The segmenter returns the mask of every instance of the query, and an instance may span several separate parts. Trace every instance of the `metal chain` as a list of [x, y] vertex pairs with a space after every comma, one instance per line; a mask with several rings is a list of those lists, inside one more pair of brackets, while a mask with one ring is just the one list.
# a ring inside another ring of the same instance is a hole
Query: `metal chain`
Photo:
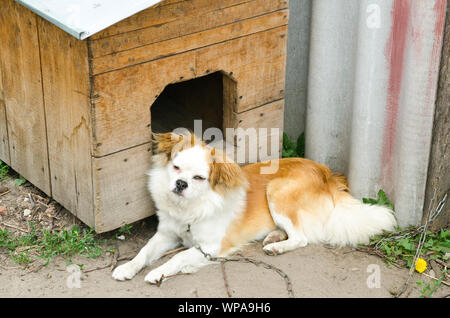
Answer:
[[290, 298], [295, 298], [295, 294], [294, 294], [292, 282], [288, 275], [284, 271], [277, 267], [260, 260], [253, 259], [248, 257], [214, 257], [207, 253], [203, 251], [199, 245], [196, 245], [195, 248], [199, 250], [205, 257], [207, 259], [213, 262], [218, 262], [222, 263], [231, 262], [241, 262], [254, 264], [256, 266], [261, 266], [267, 269], [275, 271], [278, 275], [282, 277], [286, 285], [286, 289]]
[[[447, 190], [443, 197], [437, 206], [435, 212], [430, 214], [425, 224], [421, 226], [414, 230], [414, 232], [419, 233], [423, 232], [428, 225], [428, 224], [432, 222], [441, 214], [450, 190]], [[382, 245], [386, 242], [391, 240], [395, 240], [411, 236], [413, 232], [408, 232], [408, 233], [401, 235], [397, 235], [382, 239], [375, 245], [375, 249], [379, 249], [381, 245]]]
[[396, 296], [397, 298], [403, 294], [407, 287], [411, 278], [413, 275], [416, 263], [420, 255], [423, 245], [425, 241], [427, 229], [429, 224], [437, 218], [442, 211], [444, 206], [450, 190], [447, 190], [445, 194], [439, 203], [434, 213], [430, 213], [430, 214], [424, 225], [423, 225], [417, 229], [422, 232], [420, 237], [419, 242], [409, 273], [408, 277], [405, 283], [402, 288]]

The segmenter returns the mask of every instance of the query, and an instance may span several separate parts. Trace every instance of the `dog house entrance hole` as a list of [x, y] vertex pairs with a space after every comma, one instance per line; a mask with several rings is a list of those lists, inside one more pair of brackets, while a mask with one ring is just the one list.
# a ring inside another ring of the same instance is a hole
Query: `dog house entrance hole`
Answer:
[[202, 120], [202, 134], [207, 129], [211, 127], [222, 129], [223, 125], [223, 74], [219, 71], [206, 76], [186, 81], [168, 85], [158, 97], [151, 107], [151, 127], [153, 133], [162, 133], [169, 132], [182, 127], [194, 132], [194, 120]]

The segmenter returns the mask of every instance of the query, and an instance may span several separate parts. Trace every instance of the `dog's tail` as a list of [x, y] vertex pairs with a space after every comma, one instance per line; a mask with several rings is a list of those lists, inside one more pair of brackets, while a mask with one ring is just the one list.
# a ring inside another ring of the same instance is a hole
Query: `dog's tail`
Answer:
[[392, 210], [385, 206], [365, 204], [354, 198], [347, 192], [348, 188], [344, 177], [333, 175], [330, 179], [332, 187], [331, 191], [334, 199], [335, 205], [324, 227], [325, 240], [328, 244], [338, 246], [365, 244], [369, 243], [370, 237], [374, 235], [380, 234], [384, 231], [393, 231], [397, 224]]

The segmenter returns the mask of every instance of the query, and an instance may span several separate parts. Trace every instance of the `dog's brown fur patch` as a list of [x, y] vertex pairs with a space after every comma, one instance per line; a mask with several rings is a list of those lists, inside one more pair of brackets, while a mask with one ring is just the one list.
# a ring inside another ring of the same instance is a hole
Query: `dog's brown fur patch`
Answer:
[[204, 143], [197, 138], [195, 136], [192, 132], [190, 135], [181, 135], [170, 132], [169, 133], [159, 134], [154, 133], [152, 136], [153, 138], [153, 150], [154, 154], [165, 154], [165, 165], [169, 161], [173, 159], [176, 154], [181, 151], [192, 147], [196, 145], [204, 146]]
[[213, 190], [222, 194], [227, 190], [242, 187], [247, 188], [247, 181], [242, 170], [236, 163], [230, 162], [212, 162], [210, 165], [211, 173], [210, 171], [209, 181], [211, 186]]

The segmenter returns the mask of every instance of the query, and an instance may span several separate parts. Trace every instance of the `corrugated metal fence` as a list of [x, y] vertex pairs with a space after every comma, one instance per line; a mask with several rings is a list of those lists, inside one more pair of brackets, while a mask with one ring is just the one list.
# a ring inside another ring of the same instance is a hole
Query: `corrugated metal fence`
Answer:
[[[291, 136], [298, 135], [304, 126], [306, 137], [306, 157], [328, 165], [335, 170], [345, 173], [348, 177], [352, 192], [356, 197], [375, 196], [379, 189], [384, 189], [394, 202], [400, 226], [420, 223], [422, 218], [437, 84], [447, 0], [317, 0], [309, 1], [291, 0], [291, 28], [290, 33], [286, 114], [290, 117], [286, 122], [286, 130]], [[296, 10], [310, 7], [310, 16], [301, 13], [303, 21], [298, 23]], [[309, 48], [301, 48], [293, 39], [303, 39], [309, 37]], [[308, 19], [309, 30], [295, 29]], [[301, 93], [295, 96], [289, 93], [295, 91], [296, 83]], [[300, 65], [301, 69], [290, 69], [293, 64]], [[299, 123], [293, 128], [295, 115]], [[295, 31], [302, 32], [303, 36], [298, 36]]]

